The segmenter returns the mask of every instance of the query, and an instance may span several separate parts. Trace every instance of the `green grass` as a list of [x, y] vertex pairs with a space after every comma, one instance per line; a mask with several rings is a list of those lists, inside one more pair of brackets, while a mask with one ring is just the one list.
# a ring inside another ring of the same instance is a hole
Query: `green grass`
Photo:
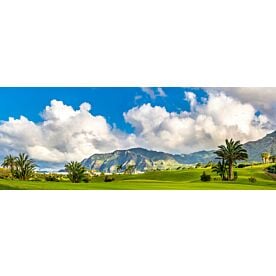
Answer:
[[[276, 181], [269, 176], [265, 174], [264, 170], [266, 166], [262, 165], [258, 165], [260, 166], [248, 167], [240, 169], [235, 169], [238, 173], [239, 177], [237, 181], [229, 182], [222, 182], [219, 177], [212, 173], [210, 169], [188, 169], [176, 171], [167, 171], [151, 172], [140, 175], [119, 175], [115, 176], [115, 181], [107, 183], [103, 181], [103, 177], [95, 177], [91, 183], [83, 183], [75, 184], [67, 182], [56, 182], [34, 181], [0, 180], [0, 189], [5, 190], [12, 190], [16, 189], [23, 190], [267, 190], [276, 189]], [[212, 182], [201, 182], [199, 179], [203, 171], [212, 175]], [[248, 178], [252, 176], [257, 179], [257, 183], [249, 183]], [[217, 181], [213, 179], [217, 177]]]

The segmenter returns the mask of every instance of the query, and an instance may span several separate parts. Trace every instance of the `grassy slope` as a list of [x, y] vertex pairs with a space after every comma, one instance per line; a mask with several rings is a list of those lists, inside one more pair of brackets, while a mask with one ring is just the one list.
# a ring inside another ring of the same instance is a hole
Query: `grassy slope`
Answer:
[[[84, 183], [76, 184], [60, 182], [43, 182], [8, 180], [0, 180], [0, 189], [29, 189], [34, 190], [38, 189], [59, 190], [75, 190], [98, 189], [102, 190], [107, 189], [118, 190], [122, 189], [127, 190], [159, 190], [163, 189], [167, 190], [171, 189], [176, 190], [218, 190], [234, 189], [238, 190], [269, 189], [276, 189], [276, 181], [264, 173], [264, 166], [256, 166], [252, 168], [237, 169], [240, 178], [234, 182], [224, 182], [220, 181], [218, 176], [212, 174], [212, 177], [219, 179], [208, 182], [203, 182], [199, 181], [201, 175], [204, 170], [208, 173], [211, 173], [210, 169], [189, 169], [178, 171], [173, 171], [153, 172], [140, 175], [123, 175], [115, 176], [116, 181], [109, 183], [104, 183], [102, 177], [95, 178], [92, 183]], [[250, 183], [247, 179], [251, 176], [255, 177], [258, 181], [255, 183]]]

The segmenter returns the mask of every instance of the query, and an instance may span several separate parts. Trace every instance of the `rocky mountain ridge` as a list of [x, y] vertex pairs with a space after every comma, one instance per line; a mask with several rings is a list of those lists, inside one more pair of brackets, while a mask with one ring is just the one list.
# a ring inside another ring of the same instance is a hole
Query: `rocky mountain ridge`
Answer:
[[[153, 169], [157, 169], [164, 170], [169, 168], [174, 169], [181, 167], [198, 163], [207, 163], [210, 161], [215, 161], [216, 155], [215, 157], [214, 151], [201, 151], [189, 154], [173, 154], [144, 149], [145, 148], [132, 148], [134, 149], [122, 150], [117, 150], [111, 153], [101, 154], [95, 154], [86, 159], [81, 162], [86, 168], [102, 172], [116, 172], [119, 166], [121, 166], [121, 170], [125, 170], [128, 166], [135, 165], [136, 171], [145, 171]], [[272, 132], [261, 139], [245, 143], [244, 148], [248, 151], [249, 157], [249, 161], [261, 162], [261, 152], [267, 151], [276, 154], [276, 131]]]

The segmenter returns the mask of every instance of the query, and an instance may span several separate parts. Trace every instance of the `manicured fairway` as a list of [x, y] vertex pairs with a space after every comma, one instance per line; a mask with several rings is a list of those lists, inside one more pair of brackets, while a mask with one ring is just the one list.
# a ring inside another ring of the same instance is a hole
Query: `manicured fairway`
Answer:
[[[0, 190], [10, 189], [33, 190], [85, 190], [104, 190], [108, 189], [113, 190], [229, 190], [259, 190], [276, 189], [276, 181], [264, 173], [265, 166], [261, 165], [259, 166], [249, 167], [241, 169], [236, 169], [239, 176], [238, 180], [233, 182], [222, 182], [219, 177], [212, 173], [210, 169], [189, 169], [174, 171], [151, 172], [140, 175], [115, 175], [115, 181], [107, 183], [103, 181], [103, 177], [95, 177], [91, 183], [85, 183], [73, 184], [69, 182], [56, 182], [34, 181], [2, 180], [0, 180]], [[212, 182], [201, 182], [199, 179], [203, 171], [212, 174]], [[252, 176], [256, 178], [256, 183], [249, 183], [248, 178]]]

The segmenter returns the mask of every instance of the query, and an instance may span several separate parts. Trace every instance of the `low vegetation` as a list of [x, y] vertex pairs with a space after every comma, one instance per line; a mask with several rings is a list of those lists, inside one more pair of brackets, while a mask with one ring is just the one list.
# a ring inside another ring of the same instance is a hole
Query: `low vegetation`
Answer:
[[200, 178], [201, 178], [202, 183], [203, 182], [207, 182], [211, 181], [211, 175], [206, 174], [206, 173], [204, 170], [203, 173]]
[[115, 181], [115, 178], [110, 176], [105, 176], [104, 178], [104, 182], [111, 182]]

